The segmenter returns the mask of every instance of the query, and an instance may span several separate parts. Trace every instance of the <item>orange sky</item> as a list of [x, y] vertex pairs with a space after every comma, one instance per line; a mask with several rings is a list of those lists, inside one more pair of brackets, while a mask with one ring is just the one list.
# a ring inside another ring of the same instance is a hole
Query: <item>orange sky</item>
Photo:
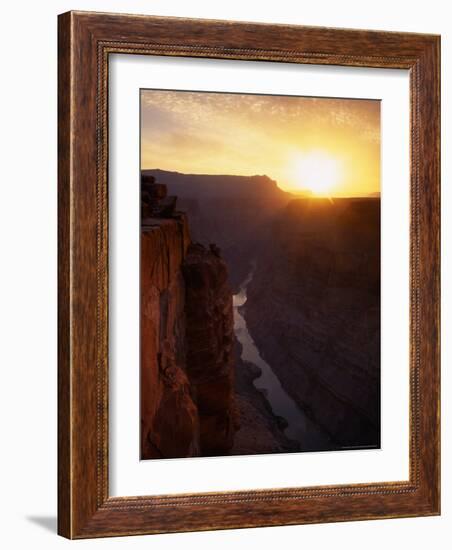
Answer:
[[187, 173], [248, 175], [265, 174], [276, 180], [281, 188], [293, 192], [307, 190], [332, 196], [356, 196], [378, 192], [380, 187], [380, 102], [375, 100], [335, 99], [220, 93], [141, 90], [141, 168], [157, 168]]

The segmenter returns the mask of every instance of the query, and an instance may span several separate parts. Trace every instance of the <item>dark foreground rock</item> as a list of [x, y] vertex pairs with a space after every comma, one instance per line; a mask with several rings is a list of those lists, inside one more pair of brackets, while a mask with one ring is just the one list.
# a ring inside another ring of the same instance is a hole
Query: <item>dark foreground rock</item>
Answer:
[[181, 268], [189, 243], [188, 224], [182, 215], [179, 219], [156, 219], [142, 227], [141, 242], [141, 448], [141, 458], [174, 457], [196, 456], [200, 453], [199, 436], [199, 417], [186, 371], [185, 312], [185, 286]]
[[227, 267], [220, 255], [220, 251], [213, 245], [208, 249], [199, 244], [190, 244], [182, 268], [186, 291], [185, 313], [186, 317], [186, 344], [187, 348], [186, 363], [187, 372], [197, 404], [200, 423], [200, 449], [203, 456], [228, 453], [233, 444], [236, 425], [234, 402], [234, 374], [232, 293], [228, 283]]
[[227, 280], [227, 269], [218, 249], [214, 246], [208, 249], [191, 242], [186, 215], [161, 207], [166, 195], [162, 189], [154, 189], [152, 180], [148, 185], [145, 209], [156, 217], [142, 218], [141, 250], [141, 458], [174, 458], [227, 453], [232, 446], [236, 427], [233, 382], [234, 378], [232, 296]]

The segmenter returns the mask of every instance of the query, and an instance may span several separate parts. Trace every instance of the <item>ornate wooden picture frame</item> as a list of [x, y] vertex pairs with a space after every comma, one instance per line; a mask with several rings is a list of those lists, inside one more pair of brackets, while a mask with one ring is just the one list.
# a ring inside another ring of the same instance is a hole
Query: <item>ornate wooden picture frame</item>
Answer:
[[[440, 37], [431, 35], [231, 22], [83, 12], [70, 12], [59, 16], [58, 111], [58, 206], [59, 210], [58, 277], [59, 306], [58, 327], [58, 455], [58, 532], [67, 538], [81, 538], [387, 518], [436, 515], [440, 513], [440, 385], [439, 360], [440, 236]], [[360, 67], [408, 69], [410, 81], [410, 361], [409, 481], [373, 483], [153, 496], [109, 497], [108, 392], [109, 361], [108, 354], [108, 87], [110, 54], [156, 55]]]

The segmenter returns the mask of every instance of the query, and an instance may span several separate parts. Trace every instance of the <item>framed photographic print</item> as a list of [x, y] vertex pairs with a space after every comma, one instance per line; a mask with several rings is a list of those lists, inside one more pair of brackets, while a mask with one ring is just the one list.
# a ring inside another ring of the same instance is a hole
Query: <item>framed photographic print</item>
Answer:
[[68, 12], [59, 19], [59, 534], [76, 538], [432, 515], [440, 511], [439, 454], [439, 36], [82, 12]]

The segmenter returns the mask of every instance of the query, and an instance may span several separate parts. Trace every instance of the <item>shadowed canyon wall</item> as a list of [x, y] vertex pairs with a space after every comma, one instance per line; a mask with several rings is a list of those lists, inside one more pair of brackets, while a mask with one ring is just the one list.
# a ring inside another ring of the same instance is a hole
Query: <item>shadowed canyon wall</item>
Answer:
[[[177, 183], [170, 188], [183, 196], [181, 211], [176, 210], [176, 196], [167, 196], [167, 185], [154, 183], [154, 175], [144, 172], [142, 181], [141, 276], [141, 458], [162, 458], [376, 447], [380, 444], [380, 198], [318, 199], [295, 199], [277, 190], [275, 182], [265, 176], [193, 176], [155, 171], [166, 178], [172, 175]], [[269, 367], [285, 391], [274, 393], [267, 385], [263, 369]], [[233, 307], [232, 296], [246, 279], [245, 301]], [[253, 363], [253, 345], [265, 364]], [[284, 405], [288, 398], [300, 412]], [[193, 225], [203, 244], [192, 236]], [[227, 255], [216, 244], [226, 245]]]
[[191, 243], [187, 218], [174, 210], [175, 201], [168, 200], [165, 187], [150, 184], [147, 192], [154, 196], [149, 204], [144, 204], [141, 234], [141, 458], [170, 458], [227, 453], [232, 446], [235, 428], [235, 410], [233, 392], [234, 367], [232, 344], [232, 295], [228, 285], [226, 266], [215, 246], [209, 249]]
[[191, 244], [182, 267], [186, 289], [186, 366], [188, 375], [195, 394], [200, 420], [200, 443], [202, 455], [224, 454], [233, 447], [235, 430], [237, 426], [234, 411], [234, 353], [233, 346], [234, 340], [231, 290], [228, 283], [227, 267], [216, 248], [212, 245], [209, 250], [199, 244]]
[[379, 445], [380, 380], [380, 199], [293, 200], [273, 226], [266, 252], [259, 256], [253, 278], [249, 286], [245, 312], [248, 328], [264, 357], [271, 365], [286, 390], [316, 423], [325, 429], [337, 447]]

